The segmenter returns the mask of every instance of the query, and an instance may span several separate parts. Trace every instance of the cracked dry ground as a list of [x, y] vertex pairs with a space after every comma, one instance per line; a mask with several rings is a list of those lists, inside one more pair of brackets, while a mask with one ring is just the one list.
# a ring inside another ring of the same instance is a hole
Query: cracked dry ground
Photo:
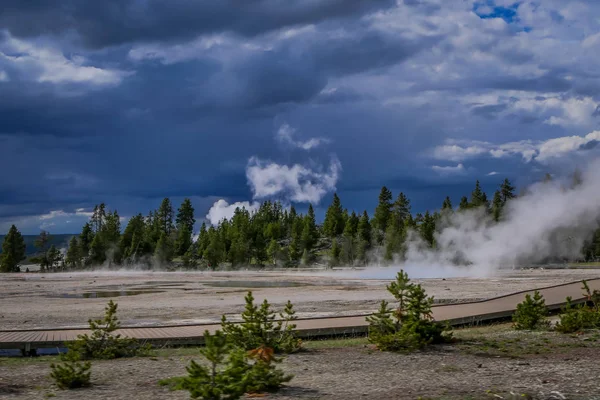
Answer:
[[[267, 394], [264, 398], [279, 399], [487, 399], [498, 398], [511, 399], [522, 398], [545, 399], [587, 399], [600, 398], [600, 362], [600, 334], [593, 332], [580, 335], [563, 335], [551, 332], [541, 333], [511, 331], [509, 324], [456, 331], [457, 343], [434, 347], [430, 350], [408, 354], [383, 353], [375, 350], [363, 338], [306, 343], [306, 350], [287, 357], [281, 367], [295, 376], [288, 386], [276, 394]], [[188, 399], [188, 392], [172, 391], [157, 384], [161, 378], [185, 375], [185, 367], [193, 359], [198, 359], [197, 349], [162, 349], [153, 357], [94, 362], [92, 369], [92, 388], [68, 391], [56, 390], [48, 377], [50, 361], [57, 361], [49, 356], [32, 359], [0, 359], [0, 398], [15, 399], [41, 399], [52, 397], [61, 399]]]

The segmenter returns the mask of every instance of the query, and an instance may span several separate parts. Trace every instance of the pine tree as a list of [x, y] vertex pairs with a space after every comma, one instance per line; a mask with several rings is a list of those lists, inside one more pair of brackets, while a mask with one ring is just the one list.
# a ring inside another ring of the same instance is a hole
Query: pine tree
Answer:
[[503, 205], [502, 196], [501, 191], [497, 190], [494, 195], [493, 201], [492, 204], [492, 214], [494, 221], [498, 222], [500, 219], [502, 211]]
[[197, 253], [199, 258], [202, 258], [205, 250], [208, 247], [210, 240], [206, 226], [206, 223], [203, 222], [200, 230], [197, 242]]
[[176, 223], [178, 230], [183, 226], [187, 227], [188, 231], [192, 234], [194, 230], [195, 220], [194, 215], [194, 211], [195, 211], [189, 198], [185, 198], [178, 210], [176, 218]]
[[302, 243], [304, 250], [310, 251], [316, 243], [318, 238], [318, 231], [316, 225], [316, 220], [312, 204], [309, 204], [308, 213], [304, 218], [304, 222], [302, 234]]
[[466, 196], [462, 196], [460, 201], [459, 208], [460, 211], [463, 211], [469, 208], [470, 205], [469, 204], [468, 200]]
[[358, 226], [358, 218], [354, 212], [353, 212], [346, 224], [343, 234], [342, 241], [342, 246], [341, 257], [344, 263], [351, 265], [353, 264], [356, 258], [356, 245], [357, 241], [355, 238]]
[[453, 209], [450, 197], [447, 196], [444, 201], [442, 205], [442, 210], [448, 211], [452, 211]]
[[376, 230], [375, 241], [380, 245], [383, 241], [384, 237], [383, 235], [387, 228], [388, 221], [390, 220], [390, 216], [392, 207], [392, 193], [387, 187], [383, 186], [380, 192], [379, 197], [379, 201], [374, 214], [374, 226]]
[[208, 365], [201, 364], [194, 361], [187, 367], [188, 376], [184, 378], [181, 384], [181, 388], [190, 392], [191, 398], [196, 399], [215, 400], [226, 399], [233, 400], [241, 398], [247, 387], [247, 374], [250, 369], [243, 351], [234, 349], [221, 331], [216, 331], [213, 336], [206, 330], [204, 336], [205, 346], [199, 350], [206, 360]]
[[507, 201], [516, 197], [515, 193], [515, 187], [511, 185], [510, 181], [509, 181], [506, 177], [500, 187], [500, 191], [502, 203], [503, 207], [505, 205]]
[[39, 235], [34, 242], [34, 245], [38, 250], [39, 255], [32, 259], [34, 260], [32, 261], [39, 262], [41, 271], [45, 271], [49, 267], [48, 254], [49, 244], [52, 238], [48, 231], [42, 230]]
[[143, 254], [145, 249], [144, 248], [143, 241], [145, 230], [145, 222], [142, 214], [138, 214], [130, 218], [119, 243], [120, 252], [125, 259], [129, 258], [130, 260]]
[[174, 212], [171, 202], [169, 198], [164, 198], [156, 214], [157, 221], [159, 232], [164, 232], [168, 236], [170, 236], [174, 228], [173, 224]]
[[48, 268], [53, 269], [57, 268], [62, 260], [62, 255], [60, 251], [53, 245], [51, 245], [47, 253], [47, 263]]
[[357, 239], [356, 258], [363, 264], [367, 262], [367, 253], [371, 246], [371, 227], [367, 211], [364, 211], [359, 221], [357, 229]]
[[104, 203], [99, 204], [94, 207], [93, 213], [91, 219], [91, 227], [94, 234], [99, 233], [102, 229], [104, 225], [106, 217], [106, 207]]
[[419, 232], [421, 237], [430, 247], [434, 247], [434, 237], [436, 226], [436, 217], [428, 212], [427, 210], [419, 227]]
[[72, 268], [77, 268], [81, 267], [82, 262], [82, 258], [81, 249], [77, 238], [78, 237], [74, 236], [70, 239], [68, 248], [65, 259], [65, 263]]
[[175, 256], [183, 256], [188, 250], [192, 244], [192, 236], [188, 229], [187, 225], [183, 224], [177, 231], [177, 238], [175, 242]]
[[336, 193], [334, 193], [332, 202], [326, 212], [325, 218], [323, 224], [323, 231], [325, 235], [331, 238], [335, 237], [342, 234], [344, 229], [344, 218], [343, 214], [344, 212], [342, 208], [340, 199]]
[[2, 252], [0, 255], [0, 272], [20, 272], [20, 264], [26, 257], [26, 247], [25, 242], [21, 234], [14, 224], [10, 228], [4, 239], [2, 246]]
[[173, 254], [173, 246], [169, 236], [163, 231], [159, 240], [157, 243], [154, 255], [156, 260], [161, 263], [168, 263], [172, 260]]
[[103, 264], [106, 260], [106, 247], [101, 235], [97, 233], [94, 237], [90, 246], [90, 260], [91, 264], [96, 265]]
[[484, 207], [489, 208], [488, 200], [486, 195], [481, 188], [479, 180], [478, 181], [477, 179], [475, 188], [471, 194], [471, 198], [470, 205], [474, 208], [480, 207]]
[[404, 225], [404, 221], [411, 215], [411, 208], [410, 201], [402, 191], [398, 196], [396, 200], [393, 204], [391, 210], [391, 216], [399, 227]]
[[271, 240], [267, 249], [267, 252], [268, 258], [273, 265], [276, 265], [279, 259], [281, 251], [281, 247], [277, 241], [278, 240], [272, 239]]
[[89, 222], [84, 225], [81, 233], [79, 236], [79, 242], [82, 255], [86, 259], [89, 255], [91, 244], [94, 238], [94, 234], [90, 223]]
[[341, 249], [335, 237], [332, 241], [332, 245], [330, 253], [330, 266], [335, 266], [339, 265], [340, 259]]

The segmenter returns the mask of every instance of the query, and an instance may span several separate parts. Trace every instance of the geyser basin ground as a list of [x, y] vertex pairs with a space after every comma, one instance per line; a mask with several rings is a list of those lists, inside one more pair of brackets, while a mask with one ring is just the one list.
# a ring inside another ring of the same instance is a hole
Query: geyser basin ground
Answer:
[[[102, 295], [85, 297], [84, 293], [137, 293], [113, 298], [119, 305], [119, 317], [124, 325], [152, 325], [219, 321], [221, 314], [239, 315], [243, 308], [245, 292], [252, 290], [258, 302], [266, 297], [274, 306], [281, 307], [288, 299], [293, 302], [299, 317], [365, 314], [375, 310], [379, 301], [383, 299], [391, 300], [385, 288], [390, 279], [367, 279], [347, 278], [351, 271], [319, 273], [303, 272], [298, 273], [282, 272], [105, 272], [43, 274], [17, 274], [4, 277], [0, 284], [0, 296], [3, 306], [0, 312], [0, 329], [22, 329], [43, 327], [86, 326], [87, 319], [100, 317], [109, 298]], [[600, 277], [600, 269], [572, 270], [538, 270], [500, 271], [493, 277], [481, 278], [446, 278], [414, 279], [440, 302], [456, 302], [493, 297], [513, 292], [585, 279]]]

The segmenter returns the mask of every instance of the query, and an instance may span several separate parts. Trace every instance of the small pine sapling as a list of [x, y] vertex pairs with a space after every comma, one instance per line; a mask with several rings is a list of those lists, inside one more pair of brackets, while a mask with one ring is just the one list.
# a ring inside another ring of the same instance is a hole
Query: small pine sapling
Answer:
[[549, 329], [550, 323], [547, 318], [548, 310], [545, 304], [545, 300], [539, 291], [535, 291], [532, 298], [531, 295], [527, 294], [524, 301], [518, 304], [512, 319], [513, 323], [514, 329], [519, 330], [540, 330]]
[[238, 399], [245, 393], [246, 385], [246, 375], [250, 367], [245, 359], [245, 354], [240, 350], [234, 350], [223, 333], [218, 330], [213, 336], [206, 330], [204, 334], [205, 346], [199, 350], [208, 363], [208, 367], [192, 360], [187, 369], [189, 375], [181, 380], [180, 388], [189, 391], [192, 398], [196, 399], [213, 400], [227, 399], [231, 400]]
[[583, 287], [585, 296], [588, 304], [572, 305], [572, 298], [567, 296], [565, 308], [563, 307], [559, 316], [559, 321], [555, 328], [558, 332], [565, 333], [572, 333], [587, 329], [595, 329], [600, 328], [600, 292], [597, 290], [591, 291], [586, 281], [583, 281]]
[[145, 346], [140, 344], [135, 338], [124, 338], [114, 332], [120, 328], [120, 323], [116, 315], [118, 304], [110, 300], [105, 309], [105, 314], [102, 319], [88, 320], [91, 332], [91, 336], [87, 334], [79, 335], [74, 342], [67, 343], [68, 352], [62, 357], [68, 360], [73, 361], [89, 359], [112, 359], [124, 357], [131, 357], [146, 354], [150, 349], [149, 345]]
[[50, 364], [51, 372], [50, 376], [55, 382], [58, 388], [63, 389], [70, 389], [81, 388], [90, 386], [91, 368], [91, 363], [88, 361], [81, 363], [73, 361], [69, 361], [62, 364]]
[[450, 339], [450, 335], [446, 333], [450, 328], [434, 321], [432, 314], [433, 297], [428, 297], [421, 285], [411, 283], [406, 273], [402, 269], [397, 275], [396, 280], [386, 287], [398, 302], [398, 307], [394, 310], [390, 309], [387, 302], [382, 301], [379, 310], [374, 314], [366, 318], [369, 325], [369, 341], [377, 345], [378, 349], [393, 351], [414, 349], [423, 347], [430, 344], [442, 343]]
[[276, 368], [276, 364], [282, 361], [280, 358], [275, 357], [273, 349], [264, 346], [247, 352], [249, 358], [254, 361], [254, 363], [246, 376], [247, 385], [246, 389], [246, 393], [254, 393], [275, 392], [279, 390], [283, 384], [289, 382], [293, 377], [293, 375], [286, 374], [281, 370]]
[[291, 353], [300, 349], [301, 345], [301, 341], [296, 337], [295, 326], [292, 321], [296, 319], [292, 304], [288, 301], [284, 310], [280, 315], [283, 320], [275, 321], [276, 315], [266, 299], [258, 306], [254, 304], [254, 298], [250, 290], [245, 297], [245, 310], [241, 315], [243, 323], [231, 323], [223, 314], [221, 322], [223, 331], [234, 345], [245, 350], [252, 350], [264, 346], [272, 348], [279, 353]]

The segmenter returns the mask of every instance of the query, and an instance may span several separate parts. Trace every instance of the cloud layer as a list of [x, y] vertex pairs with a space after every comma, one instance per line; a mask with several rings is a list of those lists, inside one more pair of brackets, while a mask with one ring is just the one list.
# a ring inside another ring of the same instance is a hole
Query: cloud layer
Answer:
[[[11, 223], [26, 226], [27, 233], [35, 233], [41, 223], [40, 216], [61, 210], [69, 214], [103, 201], [126, 217], [158, 206], [162, 197], [195, 199], [199, 222], [217, 199], [229, 203], [281, 196], [293, 201], [325, 201], [337, 189], [346, 207], [373, 211], [381, 185], [407, 193], [418, 211], [439, 206], [446, 194], [455, 199], [471, 190], [476, 178], [489, 191], [505, 176], [522, 185], [536, 180], [545, 173], [569, 168], [596, 155], [600, 117], [600, 54], [594, 50], [600, 42], [600, 3], [584, 0], [452, 2], [437, 0], [300, 0], [288, 3], [275, 0], [225, 1], [108, 1], [97, 3], [74, 0], [49, 2], [4, 0], [0, 21], [0, 166], [5, 172], [0, 187], [0, 230], [6, 231]], [[74, 231], [59, 215], [50, 220], [56, 233]]]

